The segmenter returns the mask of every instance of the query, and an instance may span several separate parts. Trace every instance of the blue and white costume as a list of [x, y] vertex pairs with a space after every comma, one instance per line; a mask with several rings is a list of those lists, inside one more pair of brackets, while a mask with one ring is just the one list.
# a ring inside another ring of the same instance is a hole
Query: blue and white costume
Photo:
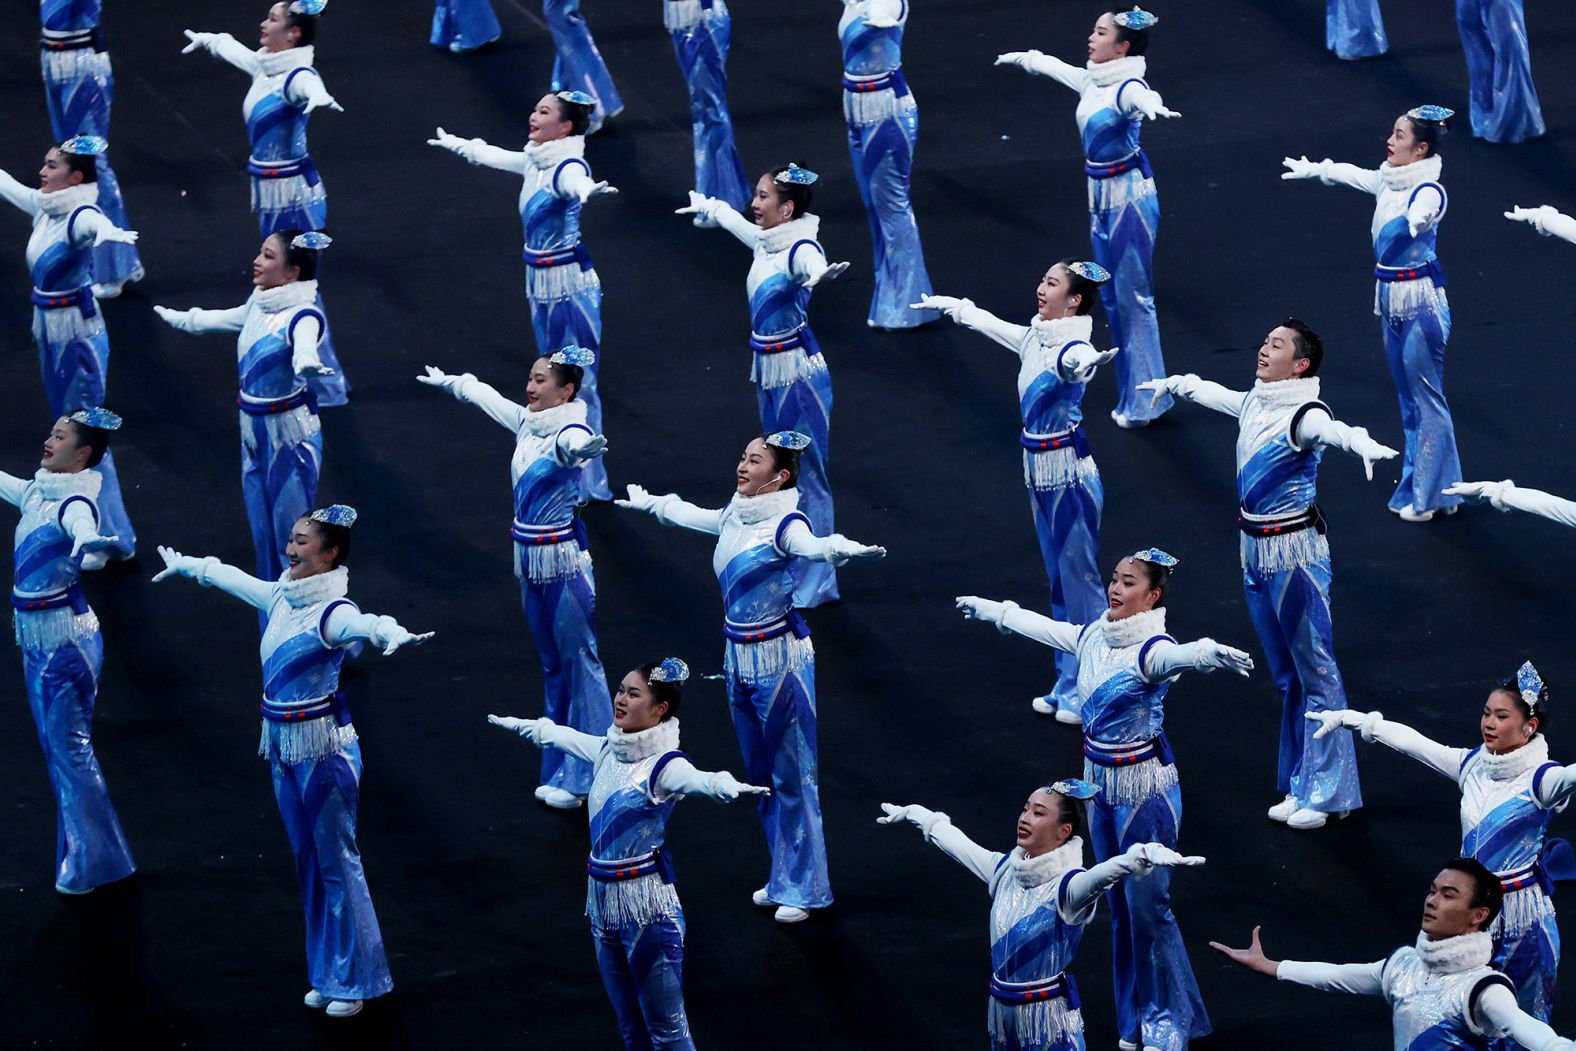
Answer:
[[742, 787], [729, 773], [697, 770], [679, 747], [679, 722], [675, 717], [631, 734], [609, 725], [604, 736], [595, 736], [556, 725], [550, 720], [491, 719], [530, 738], [546, 751], [561, 751], [595, 768], [589, 799], [591, 848], [587, 863], [587, 915], [605, 988], [617, 1014], [625, 1046], [633, 1051], [694, 1051], [682, 995], [682, 971], [685, 922], [674, 884], [674, 865], [664, 845], [667, 824], [678, 799], [698, 794], [725, 803], [737, 799]]
[[1099, 289], [1114, 343], [1122, 349], [1115, 362], [1119, 398], [1113, 414], [1119, 424], [1137, 427], [1157, 417], [1171, 406], [1168, 398], [1155, 405], [1148, 396], [1135, 390], [1138, 384], [1166, 375], [1156, 317], [1152, 273], [1152, 255], [1160, 214], [1152, 168], [1140, 144], [1141, 119], [1175, 115], [1143, 79], [1147, 64], [1142, 56], [1124, 57], [1080, 68], [1033, 50], [1001, 56], [999, 60], [1054, 79], [1081, 95], [1075, 114], [1086, 158], [1092, 258], [1114, 276]]
[[[104, 49], [99, 28], [102, 0], [40, 0], [42, 73], [52, 130], [58, 142], [82, 133], [107, 138], [114, 87], [109, 53]], [[143, 269], [135, 244], [110, 241], [95, 248], [93, 269], [96, 283], [113, 286], [142, 279]], [[110, 221], [120, 228], [130, 228], [117, 177], [110, 166], [106, 152], [96, 156], [98, 205]]]
[[590, 94], [595, 100], [592, 116], [592, 131], [597, 130], [606, 119], [616, 116], [623, 110], [624, 105], [580, 11], [581, 0], [543, 0], [542, 8], [556, 51], [551, 79], [553, 90], [578, 90]]
[[258, 577], [271, 580], [287, 569], [286, 546], [296, 521], [314, 507], [323, 458], [323, 443], [316, 399], [304, 376], [322, 369], [319, 351], [326, 329], [317, 280], [299, 280], [272, 288], [255, 290], [245, 304], [229, 309], [172, 311], [157, 307], [159, 315], [180, 332], [238, 332], [237, 352], [242, 491], [251, 528]]
[[773, 904], [798, 909], [826, 908], [832, 901], [819, 797], [814, 652], [808, 628], [795, 606], [790, 565], [795, 557], [833, 563], [881, 551], [852, 543], [840, 535], [817, 536], [799, 505], [800, 493], [794, 488], [748, 497], [735, 495], [724, 509], [704, 509], [670, 494], [655, 497], [632, 485], [626, 506], [654, 514], [662, 522], [718, 536], [712, 565], [723, 594], [726, 683], [729, 702], [749, 781], [773, 789], [758, 805], [772, 859], [765, 897]]
[[66, 893], [83, 893], [132, 874], [135, 866], [92, 745], [92, 721], [104, 650], [99, 624], [79, 585], [81, 554], [74, 549], [100, 535], [97, 499], [103, 479], [95, 469], [60, 474], [40, 469], [31, 481], [0, 472], [0, 498], [22, 510], [14, 545], [15, 576], [11, 595], [17, 644], [21, 650], [27, 696], [57, 802], [57, 840], [56, 889]]
[[1568, 1051], [1572, 1042], [1559, 1037], [1548, 1025], [1519, 1010], [1509, 979], [1491, 967], [1492, 940], [1484, 931], [1431, 941], [1421, 932], [1414, 947], [1402, 947], [1383, 960], [1367, 964], [1337, 964], [1280, 960], [1275, 977], [1321, 990], [1383, 997], [1392, 1006], [1393, 1051], [1488, 1051], [1496, 1039], [1508, 1037], [1511, 1045], [1536, 1051]]
[[909, 11], [908, 0], [846, 0], [838, 28], [843, 56], [843, 104], [853, 168], [870, 225], [873, 245], [875, 286], [867, 321], [874, 328], [910, 328], [936, 319], [936, 312], [910, 308], [932, 290], [910, 197], [911, 169], [918, 131], [918, 109], [901, 67], [901, 40]]
[[[464, 140], [440, 130], [430, 143], [450, 150], [470, 162], [523, 176], [518, 204], [523, 228], [526, 284], [538, 354], [547, 357], [571, 345], [593, 351], [598, 362], [584, 369], [585, 384], [576, 397], [585, 404], [588, 426], [596, 433], [604, 433], [599, 386], [602, 286], [580, 232], [580, 212], [585, 201], [611, 190], [605, 182], [596, 182], [584, 157], [585, 137], [577, 134], [543, 143], [528, 143], [522, 151], [505, 150], [478, 139]], [[604, 464], [599, 457], [585, 466], [585, 495], [592, 500], [612, 499]]]
[[[97, 183], [83, 183], [48, 193], [25, 186], [0, 170], [0, 196], [34, 219], [25, 259], [32, 273], [33, 337], [38, 347], [44, 389], [51, 411], [58, 417], [78, 409], [101, 405], [105, 399], [110, 348], [102, 314], [97, 307], [91, 286], [95, 280], [93, 251], [96, 245], [137, 236], [118, 228], [97, 208]], [[119, 537], [107, 550], [116, 557], [129, 558], [134, 553], [136, 536], [123, 502], [111, 451], [95, 469], [104, 480], [96, 501], [104, 535]]]
[[1349, 60], [1375, 57], [1387, 53], [1388, 45], [1379, 0], [1326, 0], [1326, 47], [1340, 58]]
[[433, 46], [442, 47], [457, 53], [475, 50], [501, 37], [501, 26], [489, 0], [437, 0], [432, 21], [429, 41]]
[[[600, 455], [604, 442], [586, 423], [586, 406], [577, 399], [534, 412], [503, 397], [496, 389], [470, 374], [444, 377], [435, 383], [463, 402], [476, 406], [517, 437], [510, 465], [514, 499], [514, 519], [510, 529], [523, 606], [542, 668], [546, 718], [583, 734], [608, 726], [613, 717], [605, 670], [598, 652], [595, 581], [583, 521], [578, 517], [584, 464]], [[552, 748], [543, 752], [540, 784], [585, 798], [592, 786], [592, 766], [571, 754]]]
[[1443, 387], [1443, 365], [1451, 324], [1444, 272], [1436, 253], [1438, 230], [1449, 200], [1439, 181], [1442, 159], [1430, 156], [1399, 167], [1386, 162], [1377, 171], [1326, 159], [1317, 163], [1287, 158], [1285, 178], [1318, 178], [1326, 185], [1346, 185], [1377, 197], [1371, 229], [1376, 265], [1375, 312], [1380, 319], [1386, 351], [1399, 400], [1405, 443], [1401, 477], [1388, 507], [1411, 517], [1457, 507], [1461, 498], [1442, 495], [1442, 490], [1462, 479], [1452, 417]]
[[726, 93], [727, 81], [726, 66], [731, 34], [731, 18], [724, 0], [663, 0], [664, 25], [671, 36], [676, 58], [690, 95], [695, 177], [694, 188], [703, 195], [723, 200], [736, 209], [744, 209], [752, 195], [735, 142]]
[[1497, 143], [1515, 143], [1543, 135], [1546, 128], [1532, 76], [1523, 0], [1456, 0], [1455, 11], [1469, 74], [1470, 120], [1473, 135]]

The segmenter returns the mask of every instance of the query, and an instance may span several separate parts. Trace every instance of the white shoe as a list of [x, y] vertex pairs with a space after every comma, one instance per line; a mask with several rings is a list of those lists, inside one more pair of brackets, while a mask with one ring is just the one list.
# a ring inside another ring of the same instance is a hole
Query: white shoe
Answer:
[[303, 998], [303, 1005], [312, 1009], [325, 1009], [333, 1002], [330, 998], [313, 989], [308, 991]]
[[775, 904], [768, 895], [768, 888], [762, 887], [752, 893], [751, 898], [753, 903], [758, 906], [764, 907], [768, 907]]
[[57, 883], [54, 889], [59, 893], [64, 895], [77, 896], [84, 895], [92, 892], [96, 888], [90, 887], [77, 889], [69, 888]]
[[91, 286], [93, 297], [97, 300], [113, 299], [121, 295], [126, 281], [95, 283]]
[[1052, 716], [1057, 715], [1058, 711], [1057, 705], [1049, 699], [1049, 695], [1044, 695], [1035, 697], [1031, 701], [1031, 708], [1037, 713], [1043, 715]]
[[328, 1004], [325, 1014], [329, 1017], [340, 1018], [349, 1017], [361, 1012], [364, 1002], [360, 1000], [334, 1000]]
[[584, 798], [561, 788], [543, 786], [535, 795], [546, 805], [554, 808], [568, 810], [580, 807], [584, 803]]
[[774, 917], [777, 922], [787, 924], [801, 922], [809, 918], [809, 912], [801, 908], [783, 905], [777, 908]]
[[1434, 516], [1435, 511], [1427, 510], [1419, 512], [1414, 509], [1413, 505], [1409, 505], [1395, 512], [1403, 521], [1415, 523], [1429, 522]]
[[107, 565], [110, 559], [110, 552], [104, 548], [85, 553], [82, 557], [80, 569], [84, 572], [91, 572], [101, 570]]
[[1148, 420], [1133, 420], [1114, 410], [1113, 409], [1109, 416], [1117, 426], [1124, 429], [1137, 429], [1145, 427], [1152, 421]]
[[1323, 828], [1331, 816], [1340, 819], [1347, 817], [1351, 811], [1343, 811], [1333, 814], [1302, 808], [1298, 808], [1286, 822], [1289, 828], [1304, 830]]
[[1122, 1051], [1139, 1051], [1139, 1045], [1133, 1042], [1119, 1039], [1118, 1048]]
[[1077, 712], [1064, 708], [1058, 708], [1055, 714], [1055, 720], [1059, 723], [1066, 725], [1082, 725], [1081, 715]]
[[551, 786], [543, 785], [539, 785], [534, 791], [534, 797], [540, 801], [545, 799], [547, 794], [552, 791]]
[[1281, 802], [1269, 808], [1266, 814], [1271, 821], [1286, 823], [1299, 808], [1298, 802], [1295, 796], [1288, 794]]

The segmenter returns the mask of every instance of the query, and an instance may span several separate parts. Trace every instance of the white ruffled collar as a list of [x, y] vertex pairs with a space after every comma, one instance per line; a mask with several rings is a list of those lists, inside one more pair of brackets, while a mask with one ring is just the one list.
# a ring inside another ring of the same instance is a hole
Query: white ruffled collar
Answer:
[[819, 217], [811, 212], [803, 216], [785, 221], [769, 229], [760, 229], [758, 237], [758, 244], [764, 251], [771, 253], [785, 250], [798, 240], [818, 240]]
[[59, 501], [75, 494], [93, 498], [97, 496], [102, 485], [102, 476], [98, 471], [90, 469], [74, 472], [53, 472], [40, 467], [34, 475], [33, 484], [41, 497], [47, 501]]
[[674, 716], [642, 731], [626, 732], [615, 725], [609, 726], [606, 737], [615, 758], [620, 762], [631, 763], [653, 756], [676, 750], [679, 745], [679, 720]]
[[563, 161], [574, 158], [583, 160], [585, 147], [585, 139], [583, 135], [571, 135], [543, 143], [527, 142], [524, 151], [527, 164], [538, 169], [549, 169], [554, 168]]
[[1105, 640], [1112, 648], [1123, 648], [1141, 643], [1155, 636], [1165, 634], [1165, 607], [1160, 607], [1137, 613], [1118, 620], [1111, 620], [1109, 609], [1102, 614], [1101, 620]]
[[288, 569], [282, 573], [276, 585], [276, 595], [282, 595], [293, 608], [302, 608], [343, 597], [348, 593], [348, 567], [341, 567], [297, 580], [290, 578]]
[[288, 309], [315, 302], [318, 291], [318, 282], [314, 280], [300, 280], [270, 288], [255, 288], [250, 298], [250, 304], [260, 311], [266, 313], [275, 313]]
[[564, 426], [573, 423], [584, 423], [587, 418], [587, 409], [585, 403], [576, 399], [550, 408], [539, 410], [528, 410], [524, 417], [523, 428], [535, 436], [544, 437], [553, 434]]
[[77, 207], [96, 204], [99, 193], [98, 183], [83, 183], [50, 192], [41, 192], [38, 196], [41, 211], [53, 218], [66, 216]]
[[1442, 167], [1442, 157], [1428, 157], [1406, 165], [1394, 166], [1387, 161], [1378, 169], [1387, 187], [1392, 190], [1409, 190], [1422, 183], [1438, 181]]
[[1435, 973], [1458, 973], [1489, 964], [1492, 954], [1492, 940], [1489, 933], [1481, 931], [1430, 941], [1426, 933], [1420, 931], [1415, 946], [1418, 956], [1428, 970]]
[[1074, 835], [1061, 846], [1047, 853], [1032, 857], [1026, 856], [1022, 847], [1015, 847], [1009, 855], [1007, 863], [1013, 877], [1022, 887], [1031, 888], [1048, 883], [1070, 869], [1081, 867], [1083, 863], [1083, 839]]
[[1147, 61], [1141, 56], [1128, 56], [1099, 63], [1091, 61], [1086, 63], [1087, 76], [1090, 83], [1100, 87], [1109, 87], [1129, 78], [1144, 79]]
[[1093, 318], [1089, 315], [1078, 315], [1043, 320], [1037, 313], [1030, 322], [1030, 326], [1042, 346], [1048, 348], [1053, 348], [1074, 340], [1089, 341], [1092, 334]]
[[1284, 407], [1299, 406], [1318, 399], [1320, 386], [1319, 377], [1295, 377], [1277, 381], [1269, 381], [1255, 380], [1252, 396], [1262, 403], [1273, 406]]
[[275, 76], [302, 67], [312, 67], [314, 63], [314, 45], [306, 45], [273, 52], [260, 47], [256, 52], [260, 71], [263, 76]]
[[728, 510], [739, 518], [744, 525], [753, 525], [783, 515], [796, 509], [799, 503], [799, 491], [796, 487], [748, 497], [737, 493], [731, 498]]
[[1492, 781], [1511, 781], [1548, 761], [1548, 745], [1543, 735], [1538, 733], [1522, 746], [1511, 751], [1497, 754], [1489, 751], [1486, 747], [1479, 750], [1474, 765], [1482, 769]]

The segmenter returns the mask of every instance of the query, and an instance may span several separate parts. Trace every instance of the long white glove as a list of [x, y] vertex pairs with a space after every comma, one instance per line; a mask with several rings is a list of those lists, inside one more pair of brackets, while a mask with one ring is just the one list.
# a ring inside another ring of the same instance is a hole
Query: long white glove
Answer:
[[711, 774], [709, 796], [720, 802], [731, 802], [738, 799], [741, 794], [758, 795], [772, 795], [769, 787], [758, 786], [738, 781], [729, 771], [723, 770]]
[[1134, 843], [1125, 851], [1125, 855], [1132, 865], [1134, 874], [1141, 877], [1148, 875], [1155, 867], [1191, 867], [1205, 865], [1206, 859], [1202, 856], [1186, 856], [1159, 843]]
[[1035, 48], [1025, 51], [1004, 53], [997, 56], [993, 64], [997, 66], [1013, 66], [1027, 70], [1030, 70], [1035, 61], [1044, 57], [1044, 53]]
[[931, 840], [933, 832], [937, 825], [950, 820], [945, 813], [933, 811], [920, 805], [908, 805], [900, 806], [884, 802], [879, 804], [885, 815], [876, 819], [878, 824], [891, 825], [906, 821], [920, 830], [927, 841]]
[[627, 485], [627, 498], [613, 500], [616, 506], [648, 513], [655, 515], [667, 500], [676, 498], [676, 494], [654, 495], [639, 485], [631, 483]]
[[1148, 673], [1157, 681], [1189, 669], [1209, 673], [1217, 669], [1234, 671], [1243, 676], [1248, 676], [1254, 665], [1250, 655], [1244, 651], [1219, 643], [1212, 639], [1205, 637], [1183, 645], [1160, 643], [1151, 649], [1148, 659]]
[[1331, 417], [1321, 409], [1304, 415], [1295, 437], [1300, 445], [1306, 445], [1310, 440], [1346, 451], [1362, 459], [1368, 481], [1373, 479], [1373, 467], [1376, 462], [1397, 457], [1399, 452], [1374, 440], [1365, 428], [1346, 424]]
[[1351, 427], [1346, 448], [1352, 453], [1360, 457], [1364, 465], [1367, 480], [1372, 481], [1375, 462], [1393, 459], [1400, 455], [1398, 450], [1384, 445], [1372, 438], [1364, 427]]
[[997, 601], [975, 596], [960, 596], [955, 599], [956, 608], [962, 612], [967, 619], [980, 620], [993, 625], [1003, 634], [1010, 634], [1011, 630], [1004, 623], [1005, 616], [1012, 610], [1020, 608], [1017, 603]]
[[69, 556], [74, 559], [81, 553], [100, 550], [111, 546], [119, 540], [119, 535], [103, 536], [94, 531], [73, 533], [73, 545]]
[[1506, 498], [1515, 487], [1513, 481], [1506, 479], [1499, 481], [1466, 481], [1455, 483], [1441, 491], [1443, 495], [1456, 496], [1468, 499], [1486, 501], [1501, 512], [1508, 512], [1515, 509], [1506, 502]]
[[955, 322], [959, 322], [963, 311], [974, 305], [970, 299], [936, 295], [922, 295], [918, 302], [910, 305], [910, 309], [932, 309], [940, 311]]
[[1322, 739], [1338, 729], [1359, 730], [1365, 740], [1373, 740], [1373, 726], [1384, 718], [1381, 712], [1365, 712], [1347, 709], [1305, 713], [1305, 719], [1321, 724], [1313, 734], [1314, 739]]
[[713, 222], [717, 221], [718, 214], [725, 209], [731, 209], [731, 205], [719, 199], [707, 196], [691, 189], [688, 193], [688, 205], [675, 210], [675, 214], [682, 215], [697, 215]]
[[405, 645], [418, 645], [434, 637], [435, 632], [413, 633], [399, 624], [393, 617], [379, 616], [369, 638], [375, 645], [381, 646], [383, 655], [391, 655]]
[[1504, 213], [1509, 220], [1529, 222], [1541, 235], [1558, 237], [1567, 241], [1576, 242], [1576, 218], [1562, 213], [1551, 206], [1546, 205], [1533, 208], [1516, 207]]
[[472, 139], [465, 139], [447, 132], [441, 126], [436, 128], [436, 137], [427, 140], [428, 145], [448, 150], [465, 159], [472, 164], [479, 163], [476, 157], [476, 147], [485, 145], [485, 141], [478, 138]]
[[554, 725], [550, 720], [544, 717], [533, 719], [524, 719], [513, 717], [505, 717], [489, 714], [486, 720], [492, 724], [520, 735], [535, 744], [541, 745], [540, 734], [544, 727]]
[[1170, 118], [1180, 118], [1181, 114], [1165, 106], [1159, 93], [1149, 89], [1140, 89], [1133, 92], [1131, 96], [1133, 106], [1147, 118], [1153, 120], [1161, 117]]
[[805, 288], [813, 288], [823, 282], [832, 280], [850, 268], [851, 263], [847, 261], [832, 263], [827, 263], [825, 267], [800, 283]]
[[1110, 362], [1116, 358], [1120, 351], [1120, 347], [1113, 347], [1105, 351], [1100, 351], [1089, 344], [1081, 342], [1064, 350], [1060, 357], [1060, 364], [1064, 374], [1076, 382], [1086, 384], [1091, 380], [1100, 366]]
[[136, 230], [124, 230], [105, 220], [95, 224], [95, 234], [93, 242], [94, 248], [110, 242], [118, 243], [133, 244], [137, 243], [140, 235]]
[[457, 374], [447, 374], [436, 366], [425, 365], [425, 374], [416, 377], [417, 381], [426, 385], [438, 388], [463, 402], [462, 388], [466, 383], [476, 381], [477, 377], [469, 373]]
[[833, 534], [825, 539], [824, 552], [821, 559], [835, 567], [839, 567], [855, 559], [884, 557], [888, 552], [883, 546], [867, 545], [851, 540], [840, 534]]
[[560, 433], [559, 443], [565, 455], [565, 467], [587, 462], [603, 455], [608, 445], [608, 439], [603, 434], [588, 434], [577, 428]]
[[157, 551], [166, 566], [152, 578], [152, 582], [157, 583], [173, 576], [184, 576], [204, 582], [202, 570], [210, 563], [217, 564], [219, 559], [210, 556], [202, 558], [184, 555], [170, 547], [159, 545]]
[[159, 305], [154, 305], [152, 309], [158, 317], [170, 326], [178, 331], [193, 333], [198, 332], [193, 323], [197, 312], [196, 308], [181, 310], [174, 309]]
[[183, 32], [189, 42], [179, 53], [188, 54], [201, 49], [210, 49], [222, 34], [218, 34], [185, 30]]
[[1323, 174], [1323, 170], [1328, 161], [1312, 162], [1305, 155], [1298, 158], [1284, 157], [1282, 163], [1287, 170], [1280, 175], [1281, 180], [1293, 180], [1321, 178]]
[[1153, 404], [1158, 405], [1161, 399], [1169, 394], [1235, 417], [1239, 416], [1246, 396], [1245, 392], [1235, 391], [1213, 381], [1204, 380], [1196, 374], [1191, 373], [1154, 379], [1136, 385], [1135, 389], [1151, 392]]
[[1576, 502], [1533, 488], [1516, 486], [1510, 479], [1498, 482], [1468, 482], [1458, 483], [1444, 490], [1445, 494], [1488, 500], [1493, 506], [1502, 511], [1517, 510], [1541, 516], [1566, 526], [1576, 527]]
[[315, 346], [304, 345], [292, 348], [292, 370], [295, 375], [302, 376], [331, 376], [336, 374], [336, 370], [324, 364]]

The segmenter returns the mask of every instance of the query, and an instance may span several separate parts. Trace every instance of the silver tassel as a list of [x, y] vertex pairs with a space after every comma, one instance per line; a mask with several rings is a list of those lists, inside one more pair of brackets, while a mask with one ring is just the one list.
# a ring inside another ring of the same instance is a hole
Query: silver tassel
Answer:
[[333, 715], [326, 715], [319, 718], [289, 723], [263, 719], [259, 747], [259, 756], [266, 759], [276, 758], [288, 766], [333, 755], [358, 738], [353, 725], [340, 726]]
[[1024, 449], [1024, 469], [1025, 485], [1037, 490], [1051, 490], [1087, 482], [1099, 477], [1098, 469], [1092, 456], [1078, 457], [1072, 445], [1057, 449], [1047, 450], [1034, 450]]
[[1309, 565], [1331, 558], [1327, 538], [1316, 529], [1306, 528], [1294, 532], [1264, 537], [1245, 537], [1246, 543], [1241, 545], [1240, 560], [1244, 569], [1256, 569], [1262, 572], [1277, 572]]
[[[263, 417], [270, 445], [270, 452], [277, 453], [280, 449], [297, 446], [304, 443], [321, 432], [321, 419], [306, 406], [302, 405], [282, 413], [270, 414]], [[250, 416], [243, 411], [238, 414], [243, 446], [256, 454]]]
[[630, 879], [604, 882], [588, 876], [586, 915], [593, 926], [604, 929], [617, 928], [625, 924], [645, 925], [660, 919], [677, 916], [681, 911], [675, 885], [666, 883], [656, 873]]
[[534, 583], [549, 583], [578, 577], [583, 571], [589, 573], [591, 566], [591, 558], [588, 552], [583, 551], [574, 539], [547, 545], [529, 545], [515, 544], [515, 574], [517, 578], [524, 577]]
[[309, 185], [303, 175], [278, 178], [252, 178], [251, 202], [253, 211], [278, 212], [296, 205], [311, 206], [323, 203], [326, 198], [325, 186], [321, 181], [315, 186]]
[[1118, 210], [1140, 199], [1154, 195], [1156, 191], [1153, 179], [1143, 177], [1137, 168], [1110, 178], [1100, 179], [1088, 178], [1088, 203], [1091, 211], [1100, 212]]
[[90, 339], [104, 332], [102, 311], [96, 311], [93, 318], [83, 318], [78, 307], [43, 310], [35, 307], [34, 333], [37, 338], [41, 320], [43, 333], [50, 347], [57, 350], [74, 339]]
[[664, 26], [669, 32], [680, 31], [687, 31], [707, 20], [716, 20], [726, 17], [729, 12], [721, 0], [716, 0], [709, 11], [701, 6], [700, 0], [664, 0]]
[[[1428, 311], [1442, 316], [1449, 308], [1446, 290], [1435, 286], [1431, 278], [1425, 277], [1412, 280], [1390, 282], [1376, 281], [1375, 302], [1375, 315], [1395, 321], [1410, 320]], [[1381, 311], [1381, 297], [1385, 297], [1384, 302], [1389, 310]]]
[[1164, 793], [1179, 784], [1175, 764], [1163, 764], [1157, 759], [1152, 758], [1129, 766], [1109, 767], [1093, 763], [1086, 758], [1084, 778], [1099, 787], [1101, 797], [1106, 803], [1114, 805], [1136, 806]]
[[865, 127], [877, 125], [901, 112], [912, 110], [917, 104], [912, 92], [899, 99], [892, 88], [877, 91], [858, 92], [843, 90], [843, 105], [846, 122], [854, 126]]
[[750, 378], [760, 389], [777, 389], [791, 386], [795, 383], [827, 370], [824, 356], [820, 354], [808, 355], [798, 348], [766, 354], [754, 353]]
[[1064, 1038], [1085, 1031], [1081, 1009], [1069, 1009], [1066, 999], [1058, 998], [1025, 1004], [1009, 1005], [992, 999], [989, 1015], [989, 1027], [993, 1042], [1002, 1042], [1004, 1047], [1008, 1033], [1004, 1024], [1008, 1016], [1014, 1016], [1018, 1047], [1044, 1047]]
[[14, 623], [17, 645], [24, 650], [49, 652], [74, 642], [91, 637], [99, 631], [100, 625], [95, 613], [91, 610], [78, 616], [69, 606], [47, 610], [14, 612]]
[[538, 303], [554, 302], [569, 298], [591, 288], [600, 287], [600, 281], [594, 269], [584, 271], [577, 261], [551, 267], [536, 267], [526, 264], [526, 283], [528, 299]]
[[725, 654], [725, 668], [732, 675], [752, 685], [765, 685], [775, 681], [788, 671], [801, 671], [808, 665], [814, 654], [811, 638], [799, 638], [790, 632], [777, 638], [759, 642], [740, 643], [726, 639]]
[[90, 78], [108, 76], [110, 72], [110, 60], [107, 52], [98, 52], [89, 47], [64, 51], [41, 50], [43, 74], [45, 81], [54, 85], [70, 84]]
[[1546, 896], [1537, 884], [1504, 894], [1502, 909], [1494, 924], [1494, 931], [1510, 938], [1518, 937], [1540, 923], [1545, 914], [1552, 913], [1553, 909]]

